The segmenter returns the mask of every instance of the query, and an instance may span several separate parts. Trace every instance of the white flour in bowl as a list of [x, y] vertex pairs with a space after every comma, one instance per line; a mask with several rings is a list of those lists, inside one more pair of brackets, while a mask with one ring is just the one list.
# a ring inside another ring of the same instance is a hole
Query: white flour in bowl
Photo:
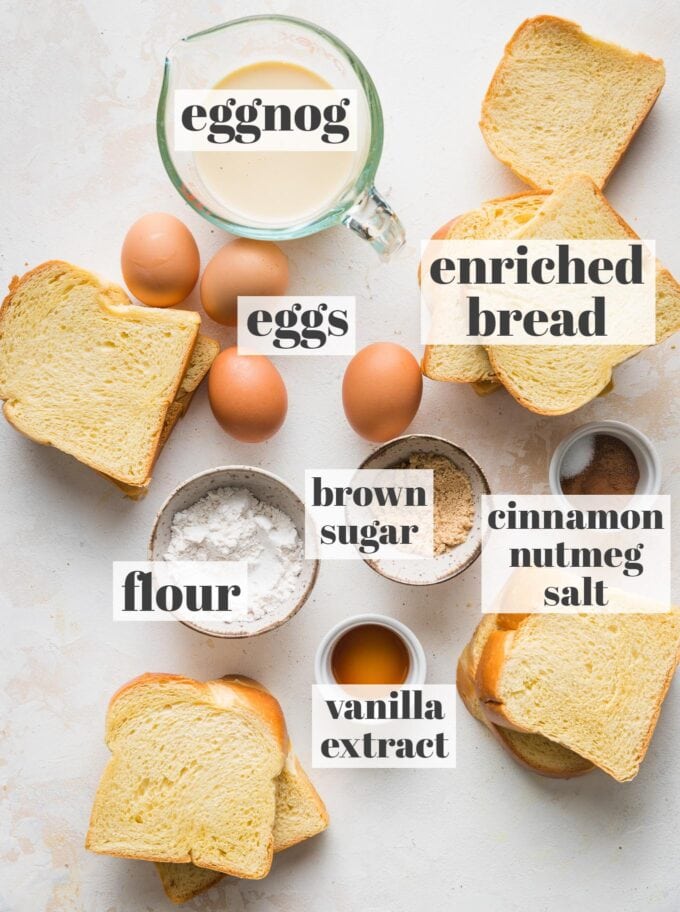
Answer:
[[166, 561], [184, 560], [243, 561], [248, 562], [248, 608], [246, 617], [200, 620], [200, 626], [211, 629], [244, 627], [269, 615], [273, 621], [287, 613], [291, 608], [298, 578], [303, 568], [303, 544], [291, 518], [279, 509], [259, 500], [246, 488], [223, 487], [209, 492], [194, 504], [173, 516], [169, 544], [163, 556]]

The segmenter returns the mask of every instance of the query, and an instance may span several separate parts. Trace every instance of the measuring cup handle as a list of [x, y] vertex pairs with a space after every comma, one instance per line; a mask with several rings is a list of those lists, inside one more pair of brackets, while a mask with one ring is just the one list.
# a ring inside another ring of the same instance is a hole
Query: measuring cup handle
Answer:
[[371, 243], [383, 260], [387, 260], [405, 244], [405, 231], [394, 211], [373, 186], [365, 195], [360, 198], [346, 214], [343, 220], [343, 224], [363, 238]]

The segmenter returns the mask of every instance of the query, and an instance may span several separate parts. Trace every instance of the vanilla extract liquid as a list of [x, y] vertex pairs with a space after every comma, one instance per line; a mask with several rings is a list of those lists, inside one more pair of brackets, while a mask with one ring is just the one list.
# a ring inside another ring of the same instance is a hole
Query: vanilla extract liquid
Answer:
[[352, 628], [342, 635], [334, 647], [331, 656], [331, 669], [335, 680], [338, 684], [351, 685], [370, 685], [379, 684], [396, 685], [404, 683], [410, 670], [410, 659], [408, 650], [401, 636], [392, 629], [379, 624], [363, 624]]

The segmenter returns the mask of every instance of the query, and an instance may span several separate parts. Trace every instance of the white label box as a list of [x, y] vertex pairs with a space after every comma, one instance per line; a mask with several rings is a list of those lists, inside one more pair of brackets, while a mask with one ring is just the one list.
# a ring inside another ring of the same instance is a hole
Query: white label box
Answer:
[[175, 151], [229, 152], [236, 153], [260, 151], [303, 152], [356, 152], [358, 147], [358, 92], [352, 89], [271, 89], [265, 90], [224, 88], [208, 90], [179, 89], [174, 91], [173, 131], [172, 143]]
[[312, 685], [312, 765], [317, 768], [343, 768], [348, 769], [371, 768], [456, 768], [456, 691], [453, 685], [392, 686], [384, 685]]
[[332, 469], [306, 470], [305, 475], [305, 506], [309, 518], [305, 525], [305, 556], [309, 559], [360, 560], [373, 559], [427, 559], [433, 556], [434, 483], [432, 470], [391, 468], [387, 469]]
[[482, 611], [486, 613], [585, 613], [665, 612], [671, 609], [670, 497], [666, 495], [571, 496], [495, 494], [482, 497]]
[[421, 341], [425, 344], [476, 345], [650, 345], [656, 342], [656, 266], [654, 241], [634, 239], [612, 240], [466, 240], [431, 240], [422, 242], [420, 271], [421, 289]]
[[356, 341], [356, 298], [349, 296], [239, 296], [237, 304], [237, 342], [239, 354], [260, 354], [270, 356], [317, 356], [321, 355], [338, 356], [350, 356], [355, 353]]
[[143, 621], [184, 620], [200, 625], [208, 625], [220, 620], [237, 621], [247, 618], [248, 602], [248, 564], [244, 561], [115, 561], [113, 565], [113, 621]]

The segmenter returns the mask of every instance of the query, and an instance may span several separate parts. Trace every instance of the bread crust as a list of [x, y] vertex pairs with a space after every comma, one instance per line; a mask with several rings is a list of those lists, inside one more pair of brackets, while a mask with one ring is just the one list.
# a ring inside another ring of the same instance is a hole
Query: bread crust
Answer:
[[202, 702], [223, 708], [229, 706], [236, 697], [244, 706], [257, 714], [267, 725], [283, 753], [288, 753], [288, 737], [284, 716], [279, 703], [269, 690], [253, 679], [238, 675], [230, 675], [214, 680], [203, 682], [180, 675], [150, 672], [138, 676], [120, 687], [110, 699], [107, 718], [107, 745], [109, 744], [108, 735], [109, 718], [119, 699], [131, 690], [153, 684], [177, 683], [193, 687]]
[[[145, 322], [156, 322], [167, 325], [168, 318], [174, 322], [193, 322], [192, 344], [188, 346], [174, 381], [160, 405], [164, 407], [158, 422], [143, 472], [138, 475], [120, 473], [113, 476], [108, 468], [95, 460], [82, 458], [62, 447], [57, 448], [98, 472], [126, 485], [139, 486], [144, 485], [150, 474], [157, 452], [166, 414], [178, 391], [189, 364], [200, 326], [200, 316], [190, 311], [161, 311], [132, 304], [122, 288], [112, 283], [104, 283], [93, 273], [62, 260], [48, 260], [30, 270], [20, 277], [14, 276], [10, 282], [8, 292], [0, 306], [0, 337], [4, 334], [6, 321], [17, 291], [24, 285], [55, 268], [62, 268], [86, 275], [89, 282], [99, 288], [99, 306], [110, 315], [134, 318], [143, 313]], [[3, 413], [7, 421], [18, 431], [39, 444], [53, 446], [51, 440], [43, 438], [24, 427], [12, 410], [12, 403], [0, 388], [0, 398], [4, 398]]]
[[[494, 156], [518, 177], [535, 190], [543, 191], [552, 189], [542, 187], [524, 173], [506, 156], [500, 153], [492, 139], [491, 120], [488, 110], [497, 89], [502, 80], [508, 57], [512, 55], [515, 46], [525, 29], [538, 26], [544, 23], [557, 23], [579, 34], [590, 43], [612, 46], [612, 42], [605, 42], [585, 33], [580, 25], [570, 20], [547, 14], [543, 14], [523, 21], [513, 34], [505, 46], [503, 55], [495, 70], [483, 100], [479, 125], [487, 146]], [[664, 70], [664, 77], [656, 92], [648, 99], [646, 107], [642, 109], [627, 136], [615, 150], [608, 171], [601, 182], [596, 182], [600, 188], [604, 187], [613, 172], [620, 162], [628, 147], [652, 109], [665, 83], [665, 71], [663, 60], [655, 58], [641, 52], [631, 52], [641, 59], [660, 65]]]
[[[636, 775], [640, 765], [645, 757], [660, 715], [661, 709], [680, 661], [680, 645], [676, 653], [675, 662], [668, 670], [659, 697], [654, 714], [651, 718], [647, 733], [637, 757], [637, 766], [635, 771], [629, 779], [622, 779], [618, 781], [628, 781]], [[603, 770], [615, 778], [617, 778], [613, 772], [605, 766], [601, 766]]]
[[480, 721], [485, 722], [485, 720], [474, 708], [478, 702], [474, 674], [474, 669], [471, 654], [471, 644], [469, 641], [461, 653], [458, 661], [456, 671], [456, 688], [463, 702], [470, 713]]
[[515, 724], [505, 712], [498, 693], [498, 687], [500, 676], [507, 651], [511, 647], [514, 636], [514, 630], [501, 630], [497, 629], [491, 633], [487, 640], [481, 655], [477, 669], [476, 684], [477, 692], [487, 719], [495, 724], [519, 731], [528, 731]]
[[517, 725], [506, 713], [499, 692], [499, 681], [506, 655], [512, 645], [514, 633], [525, 619], [532, 615], [525, 613], [497, 614], [497, 629], [488, 637], [478, 663], [475, 683], [486, 718], [495, 724], [521, 732], [529, 731]]
[[289, 740], [284, 716], [279, 702], [264, 685], [253, 679], [246, 676], [236, 675], [226, 675], [219, 679], [207, 682], [207, 685], [215, 696], [217, 705], [229, 705], [232, 694], [238, 695], [242, 702], [261, 717], [266, 722], [285, 756], [289, 749]]

